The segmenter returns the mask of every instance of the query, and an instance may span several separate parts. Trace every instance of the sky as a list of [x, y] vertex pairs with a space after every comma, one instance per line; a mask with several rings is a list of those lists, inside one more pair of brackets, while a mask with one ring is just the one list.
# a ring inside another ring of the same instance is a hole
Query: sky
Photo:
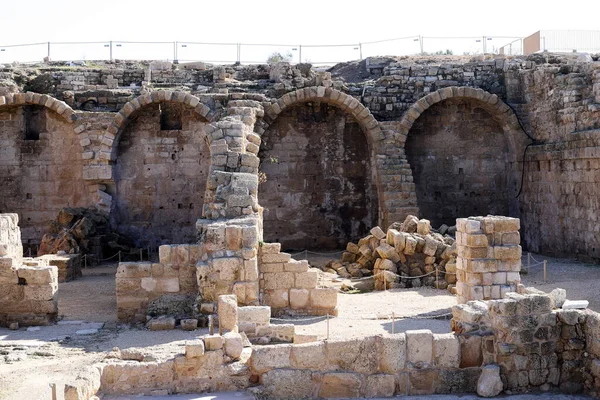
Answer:
[[[180, 0], [164, 1], [103, 0], [99, 1], [71, 0], [29, 0], [20, 2], [0, 0], [4, 3], [0, 10], [0, 47], [12, 44], [44, 42], [100, 41], [140, 41], [283, 44], [292, 46], [242, 46], [242, 59], [261, 62], [265, 52], [276, 51], [293, 54], [294, 58], [299, 58], [297, 45], [351, 44], [347, 47], [322, 49], [303, 47], [302, 60], [315, 61], [330, 58], [357, 58], [360, 51], [355, 44], [385, 39], [410, 37], [399, 41], [362, 46], [363, 55], [399, 52], [415, 53], [419, 51], [418, 35], [424, 36], [424, 50], [432, 52], [452, 47], [460, 51], [477, 52], [483, 44], [472, 37], [490, 36], [486, 43], [489, 47], [497, 47], [512, 41], [496, 37], [523, 37], [541, 29], [599, 29], [597, 17], [600, 13], [600, 0], [547, 1], [509, 0], [498, 2], [468, 0], [464, 1], [393, 1], [381, 0], [374, 2], [307, 0], [290, 2], [286, 1], [235, 0], [221, 1]], [[178, 45], [178, 59], [237, 58], [236, 46]], [[123, 43], [113, 50], [115, 58], [130, 58], [135, 55], [155, 55], [157, 59], [174, 58], [173, 44], [155, 45], [135, 45]], [[52, 45], [51, 57], [55, 59], [68, 55], [76, 59], [91, 59], [107, 55], [106, 42], [93, 45]], [[36, 48], [20, 49], [12, 48], [0, 53], [0, 62], [9, 58], [30, 56], [36, 59], [47, 52], [47, 46], [40, 45]], [[426, 38], [427, 37], [465, 36], [470, 38], [449, 40]]]

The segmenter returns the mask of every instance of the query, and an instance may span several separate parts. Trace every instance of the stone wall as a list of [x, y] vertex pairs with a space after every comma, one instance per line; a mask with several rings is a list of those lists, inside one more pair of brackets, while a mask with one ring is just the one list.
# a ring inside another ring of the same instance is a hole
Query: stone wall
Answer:
[[508, 215], [509, 207], [507, 143], [501, 126], [490, 114], [471, 100], [457, 98], [435, 104], [421, 115], [411, 129], [406, 142], [406, 155], [412, 169], [421, 217], [429, 219], [435, 227], [443, 224], [454, 225], [456, 218], [472, 215]]
[[305, 315], [337, 315], [337, 290], [332, 288], [318, 288], [319, 270], [310, 268], [307, 260], [298, 261], [291, 258], [290, 254], [280, 252], [281, 247], [280, 243], [262, 243], [259, 252], [260, 287], [262, 299], [261, 303], [271, 307], [273, 314], [278, 315], [284, 313], [288, 314]]
[[261, 170], [266, 176], [266, 182], [260, 184], [259, 201], [264, 210], [265, 241], [281, 243], [284, 249], [305, 249], [342, 248], [346, 242], [359, 239], [373, 226], [377, 224], [377, 191], [373, 189], [369, 148], [366, 138], [359, 125], [351, 118], [337, 108], [326, 103], [306, 103], [288, 109], [280, 115], [261, 137]]
[[[202, 214], [207, 179], [210, 168], [210, 153], [203, 130], [206, 120], [196, 114], [192, 108], [178, 103], [155, 103], [144, 108], [134, 120], [127, 125], [119, 139], [114, 177], [116, 183], [115, 194], [115, 208], [111, 216], [114, 226], [122, 234], [134, 238], [139, 246], [167, 244], [172, 243], [190, 243], [195, 241], [195, 222]], [[161, 116], [170, 114], [179, 122], [179, 126], [161, 126]]]
[[129, 322], [145, 322], [148, 314], [154, 316], [167, 314], [179, 317], [190, 317], [198, 291], [198, 285], [196, 279], [196, 264], [201, 257], [199, 245], [164, 245], [159, 248], [160, 263], [144, 262], [125, 262], [119, 263], [116, 278], [117, 316], [120, 321]]
[[523, 241], [529, 250], [558, 256], [575, 255], [583, 260], [596, 261], [600, 259], [600, 229], [597, 224], [599, 209], [597, 187], [600, 180], [600, 130], [572, 134], [570, 141], [554, 144], [533, 146], [528, 149], [525, 165], [525, 176], [523, 191], [520, 197], [523, 231]]
[[[80, 142], [71, 123], [46, 107], [39, 105], [22, 105], [24, 106], [0, 107], [0, 188], [0, 212], [11, 212], [19, 214], [22, 227], [22, 238], [25, 242], [38, 243], [62, 207], [88, 206], [91, 200], [89, 190], [83, 178], [82, 167], [84, 163]], [[38, 134], [35, 138], [25, 139], [28, 128]], [[35, 108], [35, 116], [26, 115], [26, 110]]]
[[49, 266], [57, 266], [58, 276], [58, 282], [61, 283], [71, 281], [82, 277], [82, 273], [81, 264], [82, 262], [80, 254], [64, 254], [60, 255], [54, 254], [47, 254], [36, 258], [39, 260], [45, 260]]
[[35, 325], [46, 325], [55, 321], [58, 314], [57, 290], [58, 286], [58, 273], [57, 268], [40, 259], [30, 262], [31, 266], [23, 265], [21, 238], [20, 230], [18, 224], [18, 216], [14, 214], [0, 214], [0, 326], [8, 326], [13, 327]]

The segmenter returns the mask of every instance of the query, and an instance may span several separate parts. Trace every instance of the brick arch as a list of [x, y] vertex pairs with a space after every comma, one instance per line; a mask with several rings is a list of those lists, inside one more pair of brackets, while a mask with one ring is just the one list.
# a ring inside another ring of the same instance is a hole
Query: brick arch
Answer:
[[469, 99], [474, 101], [491, 115], [494, 120], [498, 122], [504, 132], [509, 148], [509, 155], [511, 158], [511, 162], [516, 162], [520, 153], [524, 148], [523, 140], [525, 136], [518, 119], [513, 110], [497, 96], [479, 88], [461, 87], [447, 87], [431, 93], [425, 96], [412, 105], [403, 116], [400, 123], [400, 129], [402, 145], [404, 147], [408, 134], [414, 123], [427, 109], [436, 104], [448, 99]]
[[[116, 155], [116, 149], [120, 135], [135, 113], [146, 106], [151, 104], [163, 102], [169, 102], [180, 103], [193, 108], [196, 113], [205, 119], [209, 123], [215, 122], [218, 118], [215, 112], [212, 110], [197, 97], [185, 92], [179, 91], [158, 90], [151, 93], [139, 96], [128, 102], [124, 106], [116, 115], [113, 121], [104, 134], [101, 140], [100, 153], [98, 158], [106, 160], [113, 160]], [[210, 141], [210, 135], [206, 136]]]
[[[449, 99], [464, 99], [471, 100], [479, 107], [488, 112], [492, 119], [498, 123], [504, 134], [508, 147], [508, 161], [509, 185], [508, 189], [515, 192], [509, 194], [509, 212], [511, 216], [519, 216], [519, 207], [516, 195], [520, 181], [520, 158], [524, 151], [526, 146], [527, 137], [514, 111], [496, 95], [478, 88], [462, 87], [447, 87], [428, 94], [412, 105], [403, 116], [399, 124], [399, 139], [404, 150], [408, 135], [416, 120], [428, 109], [434, 105]], [[412, 190], [416, 191], [414, 185]]]
[[290, 107], [304, 102], [315, 101], [324, 102], [328, 104], [333, 105], [352, 116], [357, 122], [366, 135], [368, 143], [372, 146], [376, 142], [384, 139], [384, 135], [378, 122], [371, 113], [369, 109], [364, 106], [355, 98], [335, 89], [320, 86], [318, 87], [309, 87], [285, 94], [274, 103], [265, 109], [265, 114], [261, 126], [257, 126], [256, 132], [260, 135], [274, 122], [278, 115]]

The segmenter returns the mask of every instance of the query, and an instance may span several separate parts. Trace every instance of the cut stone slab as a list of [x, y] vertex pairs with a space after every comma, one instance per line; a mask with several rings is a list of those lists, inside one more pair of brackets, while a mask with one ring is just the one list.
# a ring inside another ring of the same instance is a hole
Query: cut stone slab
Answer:
[[589, 305], [589, 301], [585, 300], [566, 300], [562, 306], [562, 309], [586, 309]]
[[162, 330], [170, 330], [175, 329], [175, 322], [176, 322], [174, 317], [158, 317], [160, 318], [155, 318], [149, 321], [147, 325], [148, 329], [153, 331]]
[[74, 333], [77, 335], [92, 335], [98, 333], [99, 329], [92, 328], [90, 329], [84, 329], [78, 330]]
[[482, 372], [479, 378], [477, 385], [477, 394], [482, 397], [494, 397], [498, 395], [502, 392], [503, 388], [502, 381], [500, 377], [500, 370], [499, 366], [495, 365], [488, 365], [482, 368]]

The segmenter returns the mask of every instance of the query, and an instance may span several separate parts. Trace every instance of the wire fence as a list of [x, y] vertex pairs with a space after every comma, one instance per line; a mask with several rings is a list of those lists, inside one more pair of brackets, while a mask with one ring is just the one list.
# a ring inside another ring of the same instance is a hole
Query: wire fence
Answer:
[[501, 54], [522, 54], [522, 38], [515, 36], [493, 36], [439, 37], [414, 35], [404, 37], [364, 42], [340, 44], [282, 44], [264, 43], [260, 44], [244, 43], [218, 43], [193, 41], [153, 42], [125, 41], [69, 42], [46, 42], [0, 45], [0, 62], [8, 63], [13, 62], [31, 63], [40, 62], [45, 59], [56, 61], [95, 60], [165, 60], [179, 62], [191, 62], [196, 61], [229, 64], [252, 64], [265, 63], [272, 57], [277, 57], [293, 63], [331, 64], [354, 60], [360, 60], [372, 56], [396, 56], [426, 54], [438, 54], [471, 55], [488, 53]]

